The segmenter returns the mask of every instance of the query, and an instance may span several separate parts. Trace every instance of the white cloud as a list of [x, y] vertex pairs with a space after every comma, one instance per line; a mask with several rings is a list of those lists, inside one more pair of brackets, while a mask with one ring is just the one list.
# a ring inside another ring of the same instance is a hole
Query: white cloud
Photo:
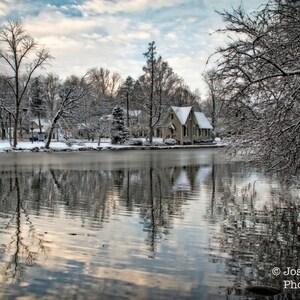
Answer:
[[[240, 0], [221, 1], [201, 0], [97, 0], [87, 0], [81, 5], [65, 6], [58, 8], [53, 5], [43, 5], [39, 13], [32, 15], [27, 14], [32, 4], [26, 2], [18, 3], [18, 9], [25, 12], [23, 18], [27, 31], [47, 47], [55, 58], [52, 62], [52, 66], [49, 70], [63, 77], [72, 74], [82, 75], [91, 67], [104, 67], [120, 73], [124, 77], [129, 75], [135, 78], [142, 73], [142, 67], [145, 62], [143, 54], [147, 50], [148, 42], [156, 41], [157, 51], [186, 82], [193, 89], [204, 90], [202, 78], [208, 56], [219, 46], [224, 43], [225, 36], [210, 33], [223, 26], [221, 17], [216, 15], [214, 8], [218, 9], [229, 8]], [[0, 0], [0, 12], [2, 7], [6, 13], [14, 0]], [[74, 9], [82, 11], [83, 17], [76, 13], [74, 17], [69, 9]], [[253, 8], [258, 7], [260, 0], [253, 0]], [[147, 14], [150, 9], [157, 9], [157, 13]], [[251, 3], [246, 2], [247, 7], [251, 7]]]
[[12, 8], [13, 4], [14, 6], [15, 0], [2, 0], [0, 3], [0, 16], [4, 16], [8, 14]]
[[88, 0], [77, 7], [85, 16], [89, 15], [100, 14], [114, 14], [122, 12], [122, 13], [131, 12], [137, 12], [144, 11], [148, 9], [154, 9], [165, 8], [177, 5], [181, 3], [186, 3], [187, 0], [150, 0], [152, 1], [146, 0], [119, 0], [115, 1], [101, 0]]
[[[43, 44], [50, 49], [51, 55], [55, 58], [51, 63], [51, 67], [47, 68], [47, 72], [52, 72], [64, 77], [72, 74], [83, 75], [89, 69], [95, 67], [104, 67], [121, 74], [124, 78], [130, 75], [136, 78], [142, 71], [142, 65], [138, 60], [137, 56], [141, 57], [153, 35], [159, 35], [159, 31], [151, 23], [143, 22], [137, 22], [123, 17], [106, 15], [100, 18], [96, 17], [84, 18], [76, 17], [70, 18], [55, 10], [40, 12], [40, 15], [24, 19], [24, 24], [29, 33], [37, 39], [39, 43]], [[144, 49], [139, 49], [139, 43], [145, 45]]]
[[93, 19], [71, 18], [64, 17], [66, 16], [61, 13], [56, 11], [49, 12], [43, 11], [39, 16], [35, 17], [31, 17], [24, 20], [25, 25], [27, 30], [34, 35], [39, 37], [43, 36], [54, 35], [77, 35], [80, 33], [86, 33], [91, 32], [97, 28], [97, 20]]

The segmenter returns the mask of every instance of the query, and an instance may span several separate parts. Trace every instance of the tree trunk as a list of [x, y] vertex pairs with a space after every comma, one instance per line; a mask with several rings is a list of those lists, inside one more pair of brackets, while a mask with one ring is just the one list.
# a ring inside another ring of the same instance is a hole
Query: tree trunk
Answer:
[[12, 146], [12, 142], [11, 131], [12, 122], [11, 124], [11, 115], [9, 112], [9, 130], [8, 128], [9, 140], [10, 146]]
[[48, 134], [47, 140], [45, 146], [46, 149], [49, 149], [53, 133], [55, 128], [55, 124], [52, 124], [52, 125]]
[[127, 111], [127, 127], [129, 130], [129, 95], [128, 91], [126, 97]]
[[38, 118], [39, 132], [41, 135], [42, 131], [42, 127], [41, 122], [40, 113], [38, 110]]
[[18, 129], [19, 113], [19, 107], [16, 107], [16, 112], [14, 120], [14, 124], [13, 141], [13, 147], [15, 148], [17, 146], [18, 142]]
[[6, 133], [4, 121], [4, 115], [2, 115], [1, 118], [1, 138], [3, 141], [6, 137]]
[[49, 149], [53, 133], [56, 125], [61, 115], [62, 111], [60, 109], [60, 112], [59, 110], [53, 119], [50, 130], [48, 134], [47, 140], [45, 146], [46, 149]]

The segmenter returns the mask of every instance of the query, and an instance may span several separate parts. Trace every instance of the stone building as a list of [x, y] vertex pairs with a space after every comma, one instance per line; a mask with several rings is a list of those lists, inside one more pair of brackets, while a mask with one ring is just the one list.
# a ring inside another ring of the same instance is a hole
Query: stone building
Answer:
[[194, 111], [193, 106], [181, 107], [171, 106], [169, 110], [166, 118], [163, 125], [163, 139], [170, 138], [176, 139], [179, 144], [192, 144], [208, 142], [213, 142], [213, 128], [209, 121], [203, 113]]

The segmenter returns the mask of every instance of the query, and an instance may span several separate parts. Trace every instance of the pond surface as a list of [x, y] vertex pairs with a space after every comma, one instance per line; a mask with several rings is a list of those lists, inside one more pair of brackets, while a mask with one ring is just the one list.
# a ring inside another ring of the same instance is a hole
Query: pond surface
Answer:
[[228, 162], [218, 150], [188, 149], [183, 150], [128, 151], [64, 153], [16, 153], [0, 155], [0, 299], [210, 299], [267, 299], [245, 290], [248, 286], [263, 285], [281, 288], [284, 293], [273, 299], [298, 299], [299, 290], [288, 286], [284, 289], [285, 280], [300, 282], [300, 276], [272, 275], [272, 268], [277, 267], [283, 271], [289, 268], [300, 269], [300, 227], [299, 190], [286, 190], [271, 178], [264, 176], [259, 170], [246, 168], [240, 161]]

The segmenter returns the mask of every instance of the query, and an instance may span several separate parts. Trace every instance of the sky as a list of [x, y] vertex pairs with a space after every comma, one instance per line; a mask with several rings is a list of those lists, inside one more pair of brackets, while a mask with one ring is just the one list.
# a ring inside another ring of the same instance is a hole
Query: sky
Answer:
[[10, 19], [21, 19], [27, 31], [41, 44], [46, 46], [54, 58], [46, 71], [54, 73], [64, 78], [72, 74], [80, 76], [85, 74], [89, 69], [102, 67], [121, 74], [122, 78], [130, 76], [136, 79], [143, 73], [142, 69], [145, 64], [145, 59], [143, 55], [147, 50], [149, 42], [155, 41], [158, 55], [162, 56], [192, 90], [198, 89], [201, 95], [205, 94], [205, 86], [202, 79], [202, 74], [212, 66], [213, 60], [207, 66], [207, 59], [214, 52], [216, 48], [224, 44], [226, 36], [213, 33], [224, 26], [221, 17], [214, 11], [230, 10], [242, 3], [246, 11], [250, 13], [267, 1], [263, 0], [244, 1], [236, 0], [0, 0], [0, 25]]

